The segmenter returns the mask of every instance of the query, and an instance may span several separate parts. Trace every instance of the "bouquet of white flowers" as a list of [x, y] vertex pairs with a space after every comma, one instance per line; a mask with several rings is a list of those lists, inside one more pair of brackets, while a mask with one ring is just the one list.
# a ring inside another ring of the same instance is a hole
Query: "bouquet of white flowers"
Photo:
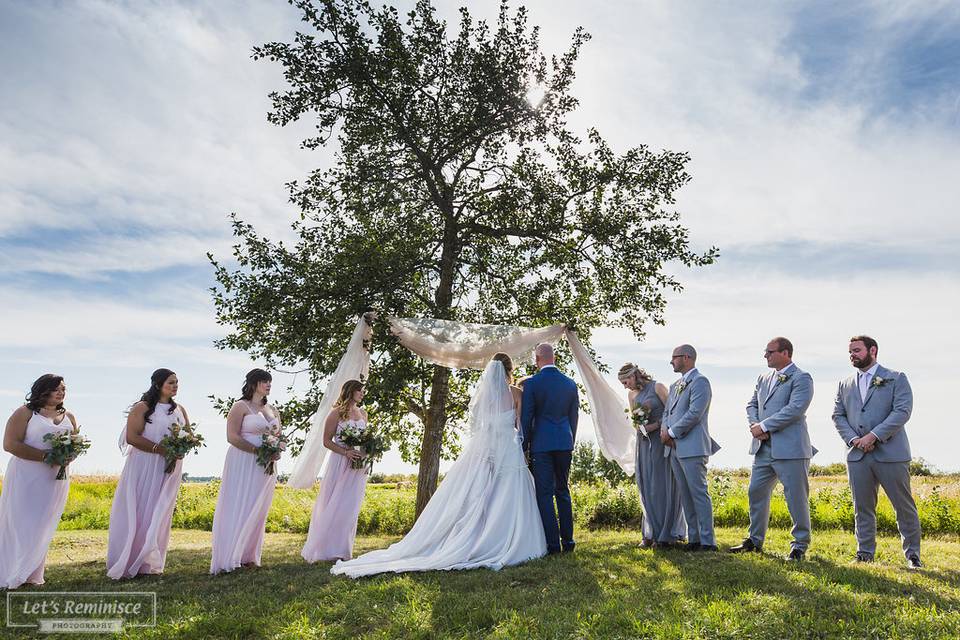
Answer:
[[646, 425], [650, 423], [650, 419], [652, 412], [650, 405], [647, 403], [643, 403], [630, 412], [628, 409], [633, 426], [637, 429], [643, 437], [648, 437]]
[[384, 439], [367, 425], [354, 421], [348, 421], [341, 426], [338, 432], [339, 438], [346, 446], [358, 448], [363, 453], [364, 457], [360, 459], [351, 461], [351, 468], [356, 469], [367, 468], [368, 472], [372, 472], [373, 463], [381, 458], [383, 454], [387, 449]]
[[56, 479], [61, 480], [66, 478], [66, 466], [75, 459], [87, 451], [92, 444], [86, 437], [75, 431], [58, 431], [45, 434], [43, 440], [52, 444], [51, 449], [45, 454], [43, 462], [51, 466], [56, 465], [60, 466]]
[[282, 452], [286, 450], [289, 439], [281, 430], [278, 425], [269, 428], [263, 433], [260, 446], [256, 448], [256, 458], [257, 464], [264, 467], [266, 475], [275, 473], [275, 458]]
[[177, 461], [192, 451], [198, 454], [198, 449], [205, 445], [203, 436], [196, 432], [196, 422], [183, 425], [174, 422], [169, 429], [169, 433], [162, 438], [158, 444], [164, 448], [166, 463], [164, 473], [170, 474], [175, 467]]

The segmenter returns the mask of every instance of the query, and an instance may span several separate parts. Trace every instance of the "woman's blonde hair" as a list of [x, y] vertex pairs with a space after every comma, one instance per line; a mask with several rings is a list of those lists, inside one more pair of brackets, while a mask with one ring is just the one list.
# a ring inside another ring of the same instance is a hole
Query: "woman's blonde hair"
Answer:
[[634, 379], [638, 389], [652, 381], [652, 376], [643, 369], [638, 367], [632, 363], [627, 363], [622, 366], [618, 374], [618, 378], [621, 380], [625, 380]]
[[364, 384], [358, 380], [352, 379], [345, 382], [342, 387], [337, 401], [334, 406], [337, 411], [340, 418], [345, 420], [348, 416], [352, 397], [355, 392], [364, 388]]

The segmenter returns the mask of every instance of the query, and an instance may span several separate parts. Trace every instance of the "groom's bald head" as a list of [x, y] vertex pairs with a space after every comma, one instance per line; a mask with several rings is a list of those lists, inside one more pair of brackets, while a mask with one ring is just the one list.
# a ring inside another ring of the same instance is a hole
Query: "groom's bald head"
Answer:
[[545, 366], [555, 364], [555, 353], [552, 345], [548, 343], [539, 343], [535, 349], [535, 358], [537, 367], [541, 368]]

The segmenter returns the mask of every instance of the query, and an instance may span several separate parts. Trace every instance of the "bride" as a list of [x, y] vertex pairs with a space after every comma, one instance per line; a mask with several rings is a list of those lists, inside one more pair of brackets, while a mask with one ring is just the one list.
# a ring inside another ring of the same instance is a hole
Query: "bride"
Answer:
[[331, 569], [332, 573], [346, 575], [353, 578], [387, 572], [468, 569], [486, 567], [495, 570], [543, 556], [547, 550], [535, 496], [533, 480], [525, 462], [516, 425], [520, 409], [521, 393], [519, 388], [511, 385], [513, 365], [509, 356], [498, 352], [485, 368], [470, 405], [470, 440], [409, 533], [401, 540], [386, 549], [373, 551], [348, 561], [338, 561]]

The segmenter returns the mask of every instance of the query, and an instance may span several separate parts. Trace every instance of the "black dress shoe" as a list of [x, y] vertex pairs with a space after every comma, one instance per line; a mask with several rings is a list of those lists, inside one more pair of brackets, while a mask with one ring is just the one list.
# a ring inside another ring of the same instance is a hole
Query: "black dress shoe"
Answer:
[[741, 544], [730, 548], [728, 552], [733, 553], [755, 552], [759, 553], [762, 552], [762, 545], [756, 545], [749, 536], [743, 540]]
[[681, 546], [680, 549], [687, 552], [699, 551], [701, 546], [699, 543], [691, 542]]
[[644, 549], [649, 549], [654, 547], [655, 543], [652, 539], [644, 538], [639, 545], [639, 548]]
[[805, 551], [798, 548], [793, 548], [790, 552], [786, 558], [786, 560], [791, 561], [802, 561], [805, 556]]
[[922, 564], [919, 558], [919, 556], [915, 555], [911, 555], [907, 561], [907, 565], [908, 569], [914, 570], [918, 570], [922, 568]]
[[709, 552], [715, 552], [720, 551], [716, 545], [700, 545], [698, 551]]
[[873, 556], [864, 552], [857, 552], [854, 560], [858, 563], [866, 563], [873, 562], [874, 559]]

